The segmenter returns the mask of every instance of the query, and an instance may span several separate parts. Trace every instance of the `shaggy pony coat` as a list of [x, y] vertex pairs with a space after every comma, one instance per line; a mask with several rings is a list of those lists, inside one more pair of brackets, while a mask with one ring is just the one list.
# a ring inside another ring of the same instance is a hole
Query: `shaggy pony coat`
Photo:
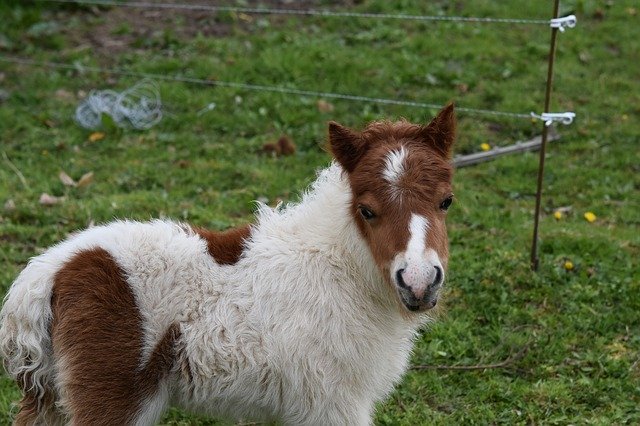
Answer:
[[[83, 230], [31, 260], [10, 288], [0, 315], [0, 353], [6, 368], [24, 392], [17, 424], [155, 424], [170, 403], [194, 412], [237, 419], [274, 420], [290, 425], [371, 425], [374, 404], [389, 393], [405, 371], [417, 329], [433, 317], [433, 310], [410, 313], [388, 275], [388, 265], [381, 265], [354, 214], [351, 177], [333, 140], [336, 162], [323, 171], [299, 203], [275, 209], [260, 205], [255, 224], [226, 234], [209, 233], [177, 222], [156, 220], [147, 223], [120, 221]], [[452, 107], [443, 118], [452, 122]], [[446, 253], [440, 256], [446, 268]]]

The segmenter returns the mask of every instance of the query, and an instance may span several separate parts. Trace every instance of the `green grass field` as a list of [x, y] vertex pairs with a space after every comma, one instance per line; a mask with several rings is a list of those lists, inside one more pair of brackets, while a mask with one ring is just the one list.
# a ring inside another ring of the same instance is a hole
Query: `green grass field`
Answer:
[[[505, 363], [497, 368], [410, 370], [391, 397], [377, 408], [376, 425], [468, 424], [640, 424], [640, 33], [640, 6], [634, 1], [563, 0], [560, 12], [577, 14], [578, 26], [559, 35], [552, 111], [576, 111], [575, 123], [558, 129], [563, 137], [549, 146], [541, 217], [540, 270], [535, 274], [528, 268], [538, 154], [520, 154], [456, 171], [455, 202], [449, 214], [451, 253], [446, 316], [419, 337], [412, 365], [467, 366]], [[166, 216], [219, 230], [252, 220], [253, 200], [294, 200], [330, 159], [324, 147], [326, 122], [332, 119], [356, 128], [373, 119], [405, 117], [417, 123], [429, 119], [436, 110], [325, 99], [320, 108], [315, 98], [162, 81], [158, 82], [165, 107], [164, 120], [148, 131], [122, 130], [107, 125], [98, 141], [72, 119], [80, 98], [92, 89], [124, 90], [138, 79], [77, 70], [58, 70], [0, 62], [0, 296], [5, 292], [29, 259], [73, 231], [117, 218], [147, 219]], [[136, 71], [443, 104], [451, 100], [464, 107], [523, 113], [542, 110], [550, 30], [545, 25], [473, 24], [277, 16], [142, 11], [9, 1], [0, 3], [0, 55]], [[364, 0], [356, 2], [301, 1], [302, 6], [373, 12], [549, 19], [552, 2], [470, 0], [454, 2]], [[481, 144], [506, 145], [541, 133], [541, 122], [461, 113], [457, 153], [478, 152]], [[7, 424], [19, 390], [0, 374], [0, 424]], [[295, 155], [278, 157], [263, 153], [263, 145], [276, 139], [287, 134], [297, 146]], [[222, 423], [173, 410], [163, 419], [163, 425], [209, 425]], [[65, 186], [58, 176], [62, 170], [75, 180], [93, 171], [93, 182], [82, 187]], [[65, 198], [49, 207], [38, 202], [43, 193]], [[584, 219], [586, 211], [598, 216], [593, 223]], [[557, 208], [563, 208], [563, 218], [553, 218]], [[216, 109], [201, 111], [213, 101]]]

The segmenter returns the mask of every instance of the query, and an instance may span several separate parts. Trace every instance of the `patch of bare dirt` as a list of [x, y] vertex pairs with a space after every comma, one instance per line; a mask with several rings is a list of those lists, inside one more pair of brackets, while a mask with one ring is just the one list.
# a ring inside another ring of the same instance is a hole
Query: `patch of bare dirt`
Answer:
[[[74, 50], [90, 48], [99, 56], [109, 56], [131, 50], [168, 47], [174, 42], [187, 40], [198, 35], [209, 37], [224, 37], [239, 31], [254, 31], [259, 20], [268, 20], [271, 26], [290, 18], [290, 15], [259, 14], [220, 12], [198, 10], [144, 7], [115, 7], [92, 6], [79, 9], [64, 9], [56, 14], [55, 19], [59, 22], [70, 22], [64, 31], [70, 41], [69, 49]], [[260, 2], [247, 2], [243, 7], [260, 7], [278, 9], [292, 9], [296, 10], [345, 8], [357, 4], [358, 0], [329, 1], [325, 0], [264, 0]], [[174, 3], [183, 5], [234, 6], [232, 3], [199, 1], [156, 0], [151, 3]]]

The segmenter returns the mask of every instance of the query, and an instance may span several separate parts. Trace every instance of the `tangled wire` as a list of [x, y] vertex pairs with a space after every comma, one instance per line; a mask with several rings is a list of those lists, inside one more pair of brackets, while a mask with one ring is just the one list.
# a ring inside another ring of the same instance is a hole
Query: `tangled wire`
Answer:
[[76, 109], [75, 120], [82, 127], [88, 129], [96, 129], [102, 127], [102, 115], [107, 113], [118, 127], [132, 127], [140, 130], [149, 128], [158, 123], [162, 118], [162, 106], [158, 86], [153, 80], [143, 79], [130, 88], [120, 93], [110, 90], [92, 90]]

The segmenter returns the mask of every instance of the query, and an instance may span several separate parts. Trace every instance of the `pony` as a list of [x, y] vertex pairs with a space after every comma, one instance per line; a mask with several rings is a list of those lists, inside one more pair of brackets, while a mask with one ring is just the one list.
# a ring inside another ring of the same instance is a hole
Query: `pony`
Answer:
[[14, 424], [149, 425], [157, 423], [170, 404], [194, 413], [239, 420], [274, 421], [287, 425], [372, 425], [375, 403], [386, 398], [406, 370], [414, 339], [421, 327], [436, 319], [449, 256], [445, 217], [453, 199], [450, 157], [456, 127], [454, 107], [449, 103], [425, 126], [403, 121], [376, 121], [360, 132], [330, 121], [327, 136], [333, 159], [297, 203], [272, 208], [260, 203], [253, 224], [219, 232], [167, 220], [145, 222], [117, 221], [78, 232], [30, 260], [8, 291], [0, 315], [0, 353], [7, 371], [24, 393]]

